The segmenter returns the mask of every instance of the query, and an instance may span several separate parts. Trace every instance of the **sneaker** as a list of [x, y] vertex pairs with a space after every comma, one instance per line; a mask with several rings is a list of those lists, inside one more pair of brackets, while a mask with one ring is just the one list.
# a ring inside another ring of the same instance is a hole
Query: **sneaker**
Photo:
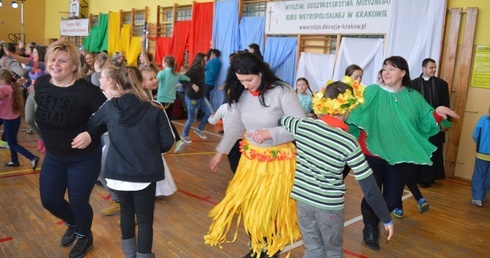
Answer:
[[27, 134], [31, 134], [33, 132], [31, 127], [29, 126], [26, 131]]
[[36, 156], [35, 157], [32, 161], [31, 159], [32, 167], [33, 171], [35, 171], [37, 167], [40, 160], [40, 158]]
[[420, 198], [422, 199], [419, 199], [417, 203], [418, 203], [418, 209], [419, 213], [423, 213], [429, 210], [429, 205], [426, 200], [425, 198]]
[[200, 138], [204, 139], [208, 139], [207, 138], [203, 133], [203, 131], [196, 128], [193, 129], [194, 133], [196, 133]]
[[120, 212], [120, 204], [119, 202], [111, 201], [111, 203], [105, 208], [101, 210], [101, 214], [105, 216], [110, 216]]
[[5, 164], [5, 166], [10, 167], [19, 167], [20, 165], [20, 163], [16, 162], [9, 161], [9, 162]]
[[182, 141], [187, 144], [191, 144], [192, 142], [190, 138], [191, 137], [185, 136], [181, 136], [181, 141]]
[[[182, 148], [184, 144], [184, 142], [182, 139], [178, 141], [177, 140], [173, 153], [178, 153]], [[189, 140], [190, 142], [190, 139]]]
[[9, 148], [8, 143], [5, 141], [0, 140], [0, 148]]
[[62, 237], [61, 241], [61, 245], [65, 247], [71, 246], [76, 239], [76, 233], [77, 227], [75, 226], [68, 225], [67, 229], [63, 236]]
[[482, 206], [482, 201], [480, 200], [476, 200], [472, 199], [471, 201], [471, 205], [472, 204], [478, 207], [482, 207], [483, 205]]
[[395, 208], [391, 213], [394, 217], [401, 219], [403, 218], [403, 209], [399, 208]]
[[69, 258], [80, 258], [85, 256], [93, 246], [93, 236], [91, 233], [90, 235], [83, 237], [77, 236], [77, 242], [70, 252], [69, 254]]

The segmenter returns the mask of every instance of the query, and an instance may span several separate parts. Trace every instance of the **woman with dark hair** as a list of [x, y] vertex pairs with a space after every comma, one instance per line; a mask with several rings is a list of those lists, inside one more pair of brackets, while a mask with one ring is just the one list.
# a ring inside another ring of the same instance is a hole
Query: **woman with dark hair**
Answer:
[[190, 80], [185, 90], [185, 100], [187, 109], [188, 117], [183, 129], [181, 139], [184, 143], [189, 144], [192, 142], [189, 136], [189, 132], [194, 122], [197, 118], [197, 111], [201, 109], [204, 114], [197, 128], [193, 130], [200, 138], [207, 139], [203, 132], [204, 128], [208, 122], [208, 119], [213, 112], [211, 105], [207, 99], [204, 96], [205, 91], [204, 72], [205, 59], [206, 55], [202, 53], [198, 53], [195, 58], [189, 69], [185, 74]]
[[257, 56], [263, 61], [263, 55], [261, 53], [259, 45], [255, 43], [253, 43], [248, 46], [248, 50], [251, 54], [252, 53]]
[[34, 116], [36, 107], [35, 98], [34, 85], [36, 80], [41, 76], [45, 75], [45, 64], [46, 46], [36, 45], [33, 49], [29, 59], [28, 58], [6, 51], [6, 53], [8, 56], [17, 60], [21, 63], [31, 68], [28, 74], [29, 78], [31, 81], [25, 84], [28, 93], [25, 105], [25, 120], [28, 125], [28, 128], [36, 134], [38, 138], [38, 144], [37, 148], [41, 153], [45, 153], [45, 146], [39, 129], [35, 122], [35, 118]]
[[213, 245], [220, 245], [227, 241], [227, 235], [236, 215], [239, 221], [243, 221], [246, 232], [250, 235], [250, 252], [246, 257], [275, 257], [286, 245], [291, 244], [300, 237], [296, 212], [296, 203], [290, 196], [295, 168], [296, 148], [292, 142], [293, 138], [286, 130], [278, 125], [278, 120], [285, 115], [303, 118], [305, 114], [292, 87], [278, 78], [274, 74], [260, 58], [250, 53], [243, 53], [237, 55], [231, 62], [225, 83], [225, 95], [230, 105], [236, 104], [237, 115], [231, 117], [227, 131], [216, 148], [217, 152], [210, 162], [210, 169], [215, 172], [222, 156], [228, 154], [238, 138], [242, 136], [243, 140], [240, 145], [241, 156], [236, 173], [229, 185], [224, 198], [209, 214], [213, 221], [205, 240], [206, 244]]
[[347, 76], [351, 77], [354, 82], [356, 80], [360, 82], [362, 81], [363, 72], [363, 69], [359, 66], [355, 64], [352, 64], [347, 67], [345, 72], [345, 76]]
[[[382, 75], [385, 85], [374, 84], [366, 87], [364, 94], [365, 102], [357, 108], [352, 111], [347, 121], [350, 126], [350, 132], [359, 138], [359, 142], [369, 164], [372, 169], [379, 188], [382, 189], [384, 199], [391, 213], [401, 199], [405, 183], [405, 174], [417, 164], [431, 164], [430, 157], [436, 148], [427, 139], [439, 131], [439, 123], [449, 116], [456, 118], [460, 117], [448, 107], [440, 106], [435, 109], [431, 107], [419, 93], [412, 89], [408, 65], [405, 59], [399, 56], [393, 56], [384, 60]], [[364, 198], [361, 204], [361, 211], [365, 227], [363, 231], [364, 241], [369, 248], [377, 251], [380, 247], [378, 242], [379, 232], [378, 224], [379, 219]]]

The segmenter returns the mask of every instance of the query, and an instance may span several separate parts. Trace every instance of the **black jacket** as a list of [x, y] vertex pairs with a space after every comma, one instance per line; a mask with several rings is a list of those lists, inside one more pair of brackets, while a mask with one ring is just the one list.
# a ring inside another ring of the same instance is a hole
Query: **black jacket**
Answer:
[[134, 94], [126, 94], [118, 98], [114, 98], [106, 102], [100, 108], [91, 118], [89, 122], [89, 127], [97, 127], [106, 125], [109, 133], [110, 143], [105, 165], [105, 176], [110, 179], [132, 182], [155, 182], [164, 179], [164, 169], [161, 154], [170, 150], [175, 140], [169, 121], [164, 111], [155, 107], [149, 102], [139, 100]]

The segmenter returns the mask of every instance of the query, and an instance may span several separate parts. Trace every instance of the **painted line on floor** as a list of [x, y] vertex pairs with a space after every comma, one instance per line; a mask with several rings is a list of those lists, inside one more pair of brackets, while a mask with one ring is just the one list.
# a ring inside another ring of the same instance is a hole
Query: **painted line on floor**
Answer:
[[[223, 138], [222, 137], [222, 135], [220, 134], [215, 133], [204, 130], [203, 131], [204, 133], [215, 136]], [[186, 124], [184, 123], [183, 123], [172, 121], [172, 123], [177, 124], [183, 126]], [[191, 129], [194, 129], [198, 127], [196, 127], [191, 127]]]
[[65, 221], [61, 220], [55, 223], [58, 225], [66, 224], [65, 223]]
[[186, 191], [179, 189], [178, 188], [178, 192], [180, 192], [181, 193], [195, 198], [209, 203], [215, 205], [217, 205], [217, 202], [216, 202], [209, 200], [211, 197], [212, 196], [201, 197]]
[[13, 238], [10, 236], [4, 238], [0, 238], [0, 242], [4, 242], [11, 241]]
[[[286, 246], [282, 253], [283, 253], [303, 245], [303, 241], [301, 240], [290, 245]], [[344, 227], [346, 227], [352, 224], [362, 220], [362, 215], [360, 215], [358, 216], [353, 218], [345, 222], [344, 223]], [[405, 200], [413, 196], [410, 192], [410, 191], [405, 190], [403, 191], [409, 193], [403, 196], [402, 195], [402, 200]], [[359, 254], [357, 254], [344, 249], [344, 253], [347, 253], [354, 256], [359, 257], [366, 257]]]

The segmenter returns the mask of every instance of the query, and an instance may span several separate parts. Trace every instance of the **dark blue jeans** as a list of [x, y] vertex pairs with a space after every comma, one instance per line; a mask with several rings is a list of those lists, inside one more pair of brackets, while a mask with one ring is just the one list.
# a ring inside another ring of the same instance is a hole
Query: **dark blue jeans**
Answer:
[[149, 186], [142, 190], [138, 191], [124, 191], [114, 190], [119, 198], [121, 209], [121, 224], [120, 222], [122, 237], [123, 240], [135, 237], [135, 214], [138, 222], [138, 235], [137, 239], [138, 243], [138, 253], [151, 253], [152, 249], [153, 235], [154, 205], [155, 201], [156, 183], [152, 182]]
[[18, 144], [17, 139], [17, 135], [21, 124], [21, 120], [20, 115], [18, 118], [10, 120], [5, 119], [3, 120], [5, 137], [10, 149], [11, 157], [11, 161], [15, 163], [19, 163], [18, 157], [18, 153], [24, 156], [31, 161], [36, 157], [30, 152], [22, 146]]
[[205, 125], [208, 123], [208, 119], [213, 112], [211, 105], [208, 100], [204, 97], [199, 99], [191, 99], [186, 94], [185, 98], [188, 115], [188, 118], [184, 126], [182, 136], [189, 137], [189, 132], [193, 124], [197, 117], [197, 113], [200, 108], [203, 111], [204, 115], [201, 120], [197, 128], [200, 130], [204, 130]]
[[[63, 158], [47, 152], [40, 173], [40, 196], [43, 207], [57, 217], [63, 220], [70, 225], [77, 225], [77, 233], [86, 236], [91, 233], [91, 229], [93, 217], [93, 210], [89, 203], [89, 199], [93, 188], [98, 177], [101, 167], [101, 146], [90, 153], [77, 157]], [[67, 190], [69, 203], [64, 197]]]

